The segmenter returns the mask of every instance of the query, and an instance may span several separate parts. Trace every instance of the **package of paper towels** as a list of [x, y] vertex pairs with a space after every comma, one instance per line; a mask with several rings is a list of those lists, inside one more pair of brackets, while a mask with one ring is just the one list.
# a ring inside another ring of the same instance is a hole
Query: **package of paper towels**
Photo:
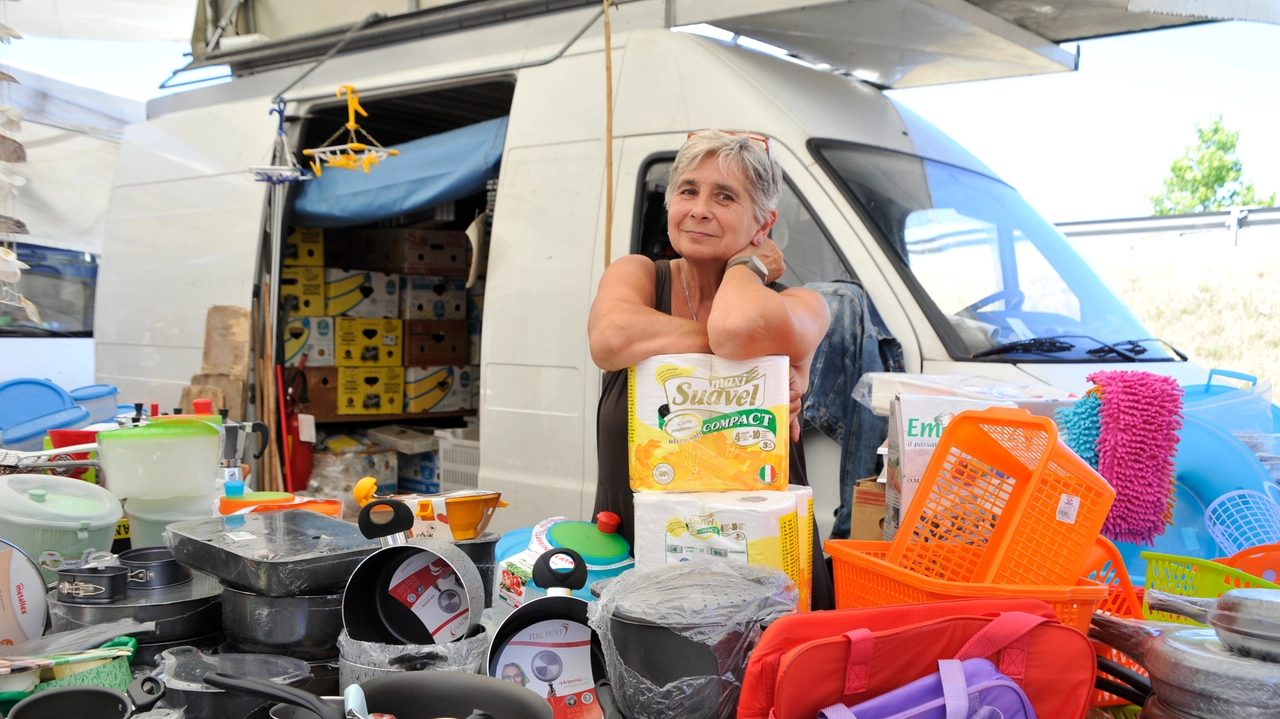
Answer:
[[798, 611], [805, 612], [811, 609], [812, 601], [813, 553], [812, 546], [816, 529], [813, 517], [813, 492], [812, 487], [793, 485], [788, 490], [795, 496], [797, 507], [797, 520], [799, 563], [799, 578], [797, 582], [799, 592]]
[[630, 485], [634, 491], [657, 490], [692, 491], [727, 490], [786, 490], [789, 443], [789, 360], [784, 356], [767, 356], [745, 361], [729, 361], [707, 354], [656, 355], [633, 366], [629, 373], [629, 429]]
[[797, 516], [797, 494], [789, 492], [728, 491], [724, 492], [659, 492], [637, 493], [634, 498], [635, 530], [634, 548], [636, 567], [643, 568], [668, 563], [695, 561], [721, 561], [767, 565], [783, 571], [799, 583], [802, 577]]

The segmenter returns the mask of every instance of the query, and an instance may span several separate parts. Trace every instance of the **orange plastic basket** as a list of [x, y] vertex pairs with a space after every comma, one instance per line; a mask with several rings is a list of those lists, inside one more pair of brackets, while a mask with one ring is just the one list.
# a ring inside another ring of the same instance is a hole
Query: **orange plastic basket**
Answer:
[[[1086, 563], [1083, 574], [1086, 578], [1107, 585], [1109, 590], [1107, 599], [1095, 607], [1095, 611], [1117, 617], [1131, 619], [1143, 619], [1142, 602], [1131, 582], [1121, 555], [1113, 542], [1099, 535]], [[1144, 668], [1121, 652], [1101, 642], [1094, 641], [1095, 652], [1101, 656], [1148, 676]], [[1101, 690], [1095, 690], [1091, 704], [1096, 707], [1128, 706], [1129, 701]]]
[[887, 562], [918, 574], [947, 581], [1046, 586], [1071, 585], [1079, 576], [1115, 497], [1115, 491], [1092, 468], [1058, 440], [1057, 428], [1050, 419], [1014, 409], [995, 408], [959, 413], [945, 429], [891, 547]]
[[1073, 585], [1047, 586], [953, 582], [921, 575], [885, 561], [891, 544], [887, 542], [845, 540], [828, 540], [823, 547], [833, 558], [836, 599], [837, 608], [873, 607], [967, 598], [1002, 598], [1019, 597], [1039, 599], [1051, 606], [1063, 624], [1087, 632], [1095, 605], [1107, 600], [1108, 586], [1080, 577]]

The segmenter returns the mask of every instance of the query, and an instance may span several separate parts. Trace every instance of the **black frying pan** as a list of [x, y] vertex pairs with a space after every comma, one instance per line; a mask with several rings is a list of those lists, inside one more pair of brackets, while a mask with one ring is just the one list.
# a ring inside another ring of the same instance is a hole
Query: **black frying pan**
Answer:
[[7, 716], [11, 719], [67, 719], [71, 717], [92, 717], [96, 719], [126, 719], [137, 713], [148, 711], [164, 696], [165, 686], [160, 680], [150, 676], [137, 679], [129, 686], [127, 695], [112, 689], [93, 686], [69, 686], [52, 689], [31, 695], [16, 704]]

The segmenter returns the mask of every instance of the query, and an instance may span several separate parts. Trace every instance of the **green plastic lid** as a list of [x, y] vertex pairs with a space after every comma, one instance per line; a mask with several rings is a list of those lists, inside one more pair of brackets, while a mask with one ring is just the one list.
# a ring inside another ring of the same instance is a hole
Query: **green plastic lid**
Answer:
[[112, 442], [130, 439], [143, 440], [158, 440], [194, 437], [215, 436], [219, 435], [219, 428], [208, 421], [192, 419], [171, 419], [163, 421], [154, 421], [142, 426], [122, 428], [118, 430], [101, 433], [98, 438], [99, 442]]
[[594, 523], [582, 521], [563, 521], [551, 526], [548, 537], [555, 547], [563, 547], [575, 550], [590, 564], [597, 565], [613, 564], [623, 560], [629, 556], [629, 547], [625, 539], [616, 533], [607, 533], [600, 531]]
[[123, 514], [120, 502], [105, 489], [81, 480], [47, 475], [12, 475], [0, 477], [0, 521], [27, 526], [37, 526], [52, 529], [98, 529], [116, 524]]

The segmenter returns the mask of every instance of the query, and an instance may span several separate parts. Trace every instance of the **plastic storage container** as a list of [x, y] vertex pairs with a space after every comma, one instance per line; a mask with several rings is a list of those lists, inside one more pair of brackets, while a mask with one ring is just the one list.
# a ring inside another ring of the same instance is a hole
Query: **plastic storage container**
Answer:
[[70, 396], [75, 404], [83, 407], [90, 413], [90, 423], [104, 422], [112, 420], [116, 415], [119, 391], [115, 386], [108, 384], [96, 384], [75, 389], [70, 392]]
[[213, 516], [214, 506], [221, 494], [216, 491], [207, 495], [194, 497], [178, 497], [159, 499], [139, 499], [131, 498], [125, 501], [124, 510], [129, 517], [130, 537], [132, 546], [136, 548], [165, 545], [163, 534], [168, 524], [188, 520], [209, 518]]
[[69, 429], [79, 429], [90, 425], [90, 417], [88, 411], [81, 407], [72, 406], [11, 426], [0, 432], [0, 447], [10, 450], [21, 451], [39, 451], [44, 449], [44, 440], [50, 430]]
[[889, 542], [828, 540], [823, 547], [832, 556], [837, 608], [872, 607], [958, 599], [1022, 597], [1042, 600], [1051, 606], [1062, 623], [1087, 633], [1094, 607], [1101, 604], [1110, 596], [1107, 585], [1081, 578], [1069, 585], [1047, 586], [946, 581], [920, 575], [885, 561], [889, 548]]
[[[1212, 368], [1205, 383], [1184, 387], [1184, 415], [1201, 419], [1234, 435], [1256, 453], [1271, 453], [1273, 436], [1277, 431], [1272, 402], [1272, 383], [1247, 374]], [[1250, 388], [1242, 389], [1212, 382], [1215, 376], [1250, 382]]]
[[997, 408], [962, 412], [945, 428], [889, 552], [887, 562], [918, 574], [951, 582], [1068, 586], [1078, 579], [1114, 500], [1116, 492], [1097, 472], [1059, 441], [1057, 427], [1051, 419], [1032, 415], [1024, 410]]
[[479, 429], [471, 427], [455, 429], [437, 430], [435, 434], [439, 441], [440, 463], [440, 482], [444, 491], [461, 488], [479, 488], [480, 450]]
[[170, 419], [166, 421], [101, 433], [98, 438], [100, 456], [104, 467], [107, 487], [118, 497], [153, 499], [199, 496], [215, 491], [221, 473], [220, 464], [221, 441], [219, 428], [205, 421], [193, 419]]
[[47, 380], [28, 378], [21, 378], [0, 383], [0, 431], [29, 420], [73, 406], [73, 402], [69, 394], [59, 386]]
[[46, 580], [53, 581], [56, 577], [55, 568], [65, 559], [78, 559], [86, 549], [110, 550], [113, 541], [115, 526], [123, 514], [120, 502], [104, 489], [80, 480], [56, 476], [18, 474], [0, 477], [0, 536], [17, 546], [40, 564]]
[[[1280, 589], [1280, 585], [1212, 561], [1148, 552], [1141, 554], [1147, 561], [1145, 590], [1156, 590], [1180, 596], [1208, 598], [1217, 598], [1231, 589], [1248, 588]], [[1198, 626], [1202, 625], [1190, 619], [1164, 612], [1154, 611], [1144, 603], [1143, 611], [1146, 619]]]

